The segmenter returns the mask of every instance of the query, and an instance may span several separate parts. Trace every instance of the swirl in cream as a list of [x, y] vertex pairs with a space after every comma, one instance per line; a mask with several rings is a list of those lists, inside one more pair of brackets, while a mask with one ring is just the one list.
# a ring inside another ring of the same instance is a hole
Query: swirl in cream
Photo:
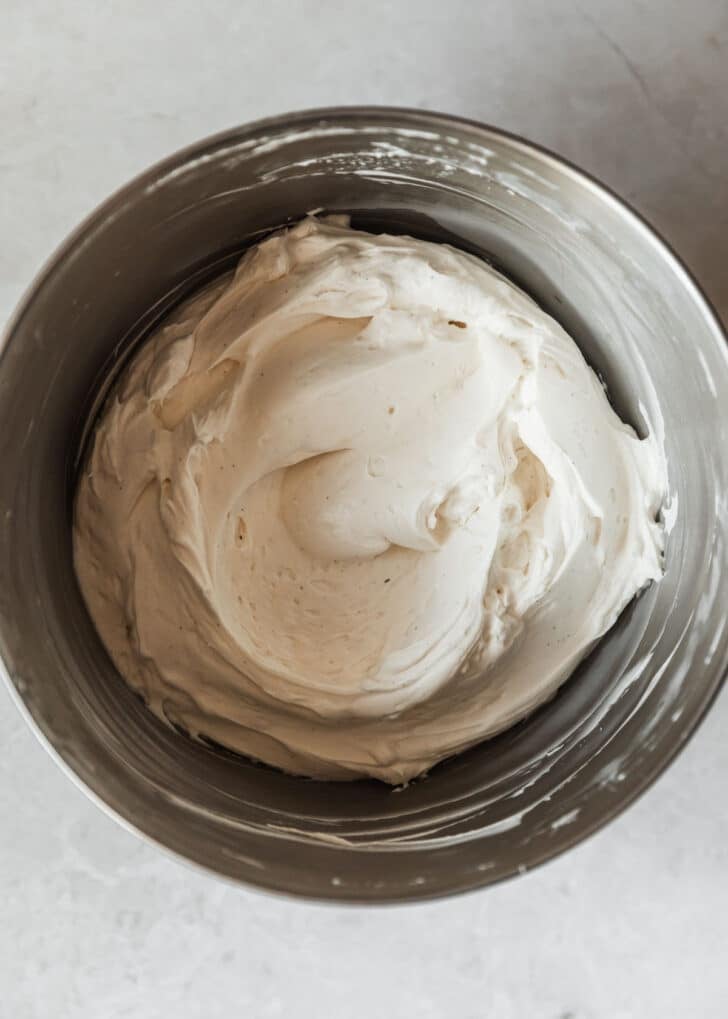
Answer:
[[134, 357], [103, 413], [77, 496], [75, 527], [75, 565], [93, 620], [121, 673], [157, 713], [195, 733], [292, 772], [335, 779], [369, 775], [398, 783], [515, 722], [549, 697], [640, 588], [661, 575], [662, 529], [654, 520], [666, 488], [664, 458], [654, 438], [640, 440], [620, 421], [575, 344], [555, 321], [484, 262], [447, 246], [355, 231], [342, 221], [309, 219], [248, 251], [235, 272], [180, 307]]

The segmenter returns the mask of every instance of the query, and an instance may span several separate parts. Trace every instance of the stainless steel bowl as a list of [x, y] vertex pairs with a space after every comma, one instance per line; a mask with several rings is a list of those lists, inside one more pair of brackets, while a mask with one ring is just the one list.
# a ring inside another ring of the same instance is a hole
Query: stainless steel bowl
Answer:
[[[655, 778], [690, 735], [715, 694], [728, 666], [728, 355], [722, 328], [687, 270], [643, 221], [601, 185], [552, 155], [508, 134], [459, 119], [414, 111], [358, 108], [303, 112], [239, 128], [179, 153], [134, 181], [99, 208], [60, 249], [33, 285], [7, 331], [0, 361], [0, 570], [0, 638], [11, 686], [29, 721], [67, 771], [116, 817], [161, 845], [222, 875], [270, 889], [319, 898], [375, 902], [427, 898], [481, 886], [532, 867], [577, 842], [616, 814]], [[666, 577], [640, 597], [551, 703], [509, 732], [435, 768], [427, 778], [396, 792], [372, 781], [338, 785], [291, 777], [190, 739], [159, 724], [117, 675], [85, 611], [73, 572], [70, 529], [75, 476], [90, 423], [121, 361], [175, 301], [235, 259], [253, 239], [316, 208], [350, 212], [356, 225], [445, 240], [490, 258], [565, 326], [606, 381], [617, 411], [639, 429], [664, 431], [672, 494]]]

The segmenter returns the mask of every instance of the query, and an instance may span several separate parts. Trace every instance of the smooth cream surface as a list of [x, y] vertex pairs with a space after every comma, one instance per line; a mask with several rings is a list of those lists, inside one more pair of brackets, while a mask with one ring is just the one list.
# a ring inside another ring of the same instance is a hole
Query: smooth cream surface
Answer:
[[246, 754], [297, 773], [334, 779], [370, 775], [396, 784], [423, 772], [439, 760], [511, 725], [549, 697], [640, 588], [661, 575], [662, 528], [655, 519], [667, 487], [663, 455], [655, 439], [640, 440], [620, 421], [574, 342], [558, 324], [484, 262], [447, 246], [351, 230], [344, 222], [309, 219], [250, 250], [234, 272], [179, 308], [132, 360], [101, 418], [76, 501], [74, 560], [94, 623], [123, 676], [162, 717]]

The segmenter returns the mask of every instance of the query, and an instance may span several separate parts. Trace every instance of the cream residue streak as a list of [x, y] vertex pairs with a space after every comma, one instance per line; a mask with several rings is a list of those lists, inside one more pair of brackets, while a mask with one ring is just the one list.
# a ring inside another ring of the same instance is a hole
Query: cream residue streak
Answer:
[[612, 410], [602, 387], [569, 335], [526, 296], [482, 261], [444, 245], [351, 230], [344, 221], [309, 219], [248, 251], [235, 272], [181, 306], [134, 357], [103, 413], [78, 491], [75, 521], [75, 565], [91, 615], [120, 672], [160, 716], [236, 750], [297, 773], [334, 779], [370, 775], [397, 784], [522, 718], [553, 693], [638, 590], [661, 575], [662, 528], [655, 519], [667, 487], [663, 454], [654, 438], [639, 440]]

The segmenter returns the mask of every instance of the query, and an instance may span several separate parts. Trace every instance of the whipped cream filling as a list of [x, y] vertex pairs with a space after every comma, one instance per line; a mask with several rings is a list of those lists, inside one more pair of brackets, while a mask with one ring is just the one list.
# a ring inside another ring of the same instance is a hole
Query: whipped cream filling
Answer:
[[235, 271], [179, 307], [130, 362], [100, 419], [77, 494], [74, 536], [76, 571], [93, 620], [121, 674], [161, 717], [245, 754], [296, 773], [330, 779], [369, 775], [397, 784], [521, 719], [552, 694], [640, 588], [661, 576], [663, 531], [656, 518], [667, 487], [664, 456], [655, 437], [640, 440], [619, 418], [573, 340], [529, 298], [482, 261], [448, 246], [352, 230], [343, 219], [308, 219], [249, 250]]

